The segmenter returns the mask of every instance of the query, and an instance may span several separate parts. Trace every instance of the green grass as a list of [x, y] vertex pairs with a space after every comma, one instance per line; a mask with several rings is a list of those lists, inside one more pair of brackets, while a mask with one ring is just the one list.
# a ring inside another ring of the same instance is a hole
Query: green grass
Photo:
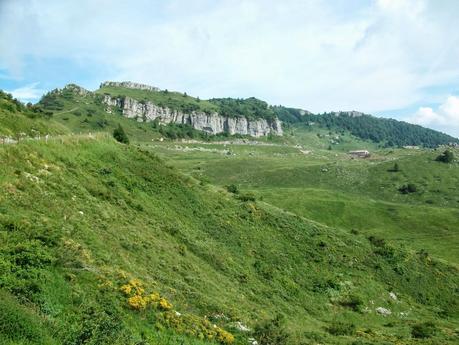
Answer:
[[104, 86], [95, 92], [99, 94], [107, 94], [116, 97], [123, 97], [125, 96], [133, 98], [139, 101], [148, 101], [162, 107], [167, 107], [174, 110], [188, 111], [192, 111], [194, 110], [209, 113], [217, 112], [219, 107], [208, 101], [186, 95], [187, 94], [171, 91], [154, 91], [135, 89], [131, 89], [122, 87]]
[[[457, 341], [459, 229], [459, 165], [436, 162], [437, 150], [387, 150], [344, 133], [330, 132], [324, 129], [288, 128], [284, 137], [259, 139], [213, 138], [206, 142], [188, 143], [155, 140], [162, 136], [153, 125], [123, 118], [119, 113], [107, 114], [97, 95], [82, 96], [65, 90], [54, 103], [51, 118], [31, 118], [7, 103], [0, 111], [0, 129], [13, 136], [22, 131], [32, 137], [35, 130], [54, 134], [49, 141], [31, 141], [0, 147], [0, 344], [206, 344], [201, 324], [214, 323], [235, 335], [235, 344], [247, 344], [250, 336], [288, 338], [287, 344], [453, 344]], [[147, 293], [158, 292], [174, 305], [168, 313], [157, 307], [134, 311], [119, 288], [131, 278], [141, 279]], [[133, 143], [128, 146], [114, 142], [110, 132], [121, 123]], [[167, 101], [207, 103], [180, 94], [159, 92]], [[373, 152], [370, 160], [350, 159], [346, 151], [365, 148]], [[417, 193], [401, 194], [398, 189], [409, 182], [416, 185]], [[247, 325], [252, 331], [242, 332], [235, 328], [236, 321]], [[392, 314], [384, 317], [375, 312], [378, 307], [390, 309]], [[285, 315], [285, 323], [267, 322], [277, 315]], [[230, 194], [225, 188], [232, 183], [238, 187]], [[400, 167], [398, 172], [391, 171], [396, 161]], [[395, 292], [396, 301], [388, 293]]]
[[[183, 175], [150, 153], [135, 146], [125, 146], [108, 139], [67, 138], [62, 141], [24, 143], [0, 148], [0, 289], [34, 312], [30, 315], [14, 302], [12, 307], [21, 311], [22, 319], [33, 318], [44, 334], [35, 343], [46, 343], [48, 334], [56, 343], [75, 344], [135, 344], [141, 342], [171, 344], [202, 344], [197, 338], [173, 332], [171, 328], [160, 325], [161, 313], [156, 310], [139, 312], [130, 309], [119, 288], [126, 280], [120, 274], [143, 281], [148, 290], [158, 291], [174, 304], [174, 310], [199, 317], [207, 317], [236, 336], [235, 344], [246, 344], [250, 335], [236, 330], [231, 326], [238, 320], [252, 328], [279, 313], [286, 316], [285, 328], [293, 345], [315, 341], [330, 344], [348, 344], [358, 340], [375, 344], [387, 342], [415, 343], [410, 336], [412, 324], [432, 320], [440, 331], [433, 336], [435, 342], [454, 344], [454, 326], [457, 319], [457, 269], [440, 262], [427, 254], [401, 249], [392, 242], [379, 241], [338, 228], [331, 228], [284, 211], [263, 202], [244, 202], [223, 190]], [[339, 321], [353, 324], [351, 335], [336, 335], [326, 330]], [[346, 306], [351, 295], [359, 295], [362, 311], [356, 311]], [[271, 155], [278, 150], [290, 157], [291, 149], [271, 146], [260, 147]], [[374, 312], [378, 306], [392, 310], [391, 316], [384, 317]], [[207, 156], [215, 155], [227, 164], [239, 156], [222, 157], [218, 154], [205, 152]], [[24, 338], [14, 328], [3, 331], [16, 339]], [[388, 295], [394, 291], [399, 301], [393, 301]], [[415, 341], [428, 344], [430, 339]], [[318, 160], [328, 161], [326, 154]]]
[[5, 94], [0, 89], [0, 142], [2, 142], [2, 137], [8, 137], [16, 140], [26, 136], [31, 137], [43, 136], [47, 134], [62, 134], [69, 133], [69, 129], [50, 119], [42, 113], [37, 113], [26, 107]]
[[[326, 144], [323, 131], [320, 139], [316, 133], [300, 132], [288, 141], [297, 139], [303, 148], [291, 146], [224, 145], [183, 144], [178, 148], [168, 143], [155, 145], [150, 148], [171, 160], [176, 167], [190, 175], [221, 186], [235, 184], [244, 190], [253, 192], [260, 198], [281, 208], [331, 226], [350, 230], [354, 229], [367, 234], [375, 234], [397, 241], [417, 250], [424, 249], [438, 257], [457, 263], [459, 243], [459, 195], [456, 190], [459, 183], [459, 164], [443, 164], [434, 160], [441, 150], [380, 150], [354, 142], [355, 147], [370, 149], [372, 157], [366, 160], [352, 159], [345, 153], [349, 147], [339, 149], [340, 143], [331, 151], [322, 149]], [[408, 195], [400, 193], [398, 189], [406, 183], [414, 183], [419, 191]], [[400, 172], [391, 172], [395, 162], [400, 166]], [[226, 155], [224, 150], [228, 150], [235, 155]], [[309, 150], [310, 154], [304, 154], [299, 150]], [[186, 145], [189, 149], [183, 150]]]

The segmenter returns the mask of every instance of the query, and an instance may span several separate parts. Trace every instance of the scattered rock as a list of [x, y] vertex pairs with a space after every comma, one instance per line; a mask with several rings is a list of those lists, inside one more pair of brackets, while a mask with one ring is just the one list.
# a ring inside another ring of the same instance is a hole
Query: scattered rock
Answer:
[[376, 307], [376, 312], [381, 315], [386, 316], [391, 315], [392, 313], [389, 309], [382, 307], [378, 307], [377, 309]]
[[389, 295], [389, 297], [395, 301], [399, 300], [398, 299], [395, 293], [394, 292], [390, 292]]
[[249, 332], [250, 330], [250, 328], [249, 328], [243, 324], [239, 321], [234, 324], [234, 328], [235, 328], [240, 331], [245, 332]]
[[248, 340], [249, 344], [254, 345], [258, 345], [258, 341], [254, 338], [249, 338]]

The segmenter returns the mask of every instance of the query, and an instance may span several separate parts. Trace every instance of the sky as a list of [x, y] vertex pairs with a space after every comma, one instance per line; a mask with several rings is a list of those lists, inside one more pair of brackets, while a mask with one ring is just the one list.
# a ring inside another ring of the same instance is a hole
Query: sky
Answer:
[[27, 102], [36, 102], [47, 91], [73, 82], [94, 91], [105, 80], [142, 82], [165, 89], [181, 91], [201, 98], [224, 97], [257, 97], [269, 103], [301, 108], [317, 113], [328, 111], [355, 110], [423, 125], [459, 137], [459, 0], [135, 0], [0, 0], [0, 88]]

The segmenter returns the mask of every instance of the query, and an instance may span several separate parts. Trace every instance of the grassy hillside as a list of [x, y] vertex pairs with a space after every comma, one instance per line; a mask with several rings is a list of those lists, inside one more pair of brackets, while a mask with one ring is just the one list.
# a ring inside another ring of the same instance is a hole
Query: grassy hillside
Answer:
[[16, 140], [19, 138], [27, 136], [32, 137], [49, 134], [57, 134], [68, 133], [68, 129], [51, 120], [50, 119], [50, 113], [42, 110], [41, 108], [32, 106], [31, 105], [27, 107], [23, 104], [15, 99], [10, 95], [0, 90], [0, 137], [8, 137]]
[[[10, 344], [205, 344], [211, 338], [220, 343], [247, 344], [249, 336], [259, 339], [274, 338], [279, 345], [288, 335], [287, 344], [325, 343], [330, 344], [431, 344], [435, 343], [452, 344], [457, 340], [454, 328], [457, 323], [457, 269], [437, 261], [424, 252], [407, 251], [383, 240], [327, 227], [252, 199], [251, 195], [233, 194], [179, 174], [151, 153], [106, 139], [68, 138], [62, 142], [36, 142], [0, 147], [0, 290], [0, 339]], [[284, 315], [284, 322], [264, 323], [278, 314]], [[246, 325], [251, 331], [241, 331], [236, 321]]]
[[[446, 164], [434, 160], [441, 150], [378, 150], [369, 143], [352, 141], [352, 137], [342, 136], [339, 144], [334, 144], [331, 151], [326, 148], [334, 134], [330, 136], [323, 132], [298, 132], [290, 140], [299, 140], [303, 146], [272, 146], [231, 144], [223, 145], [183, 144], [179, 147], [166, 144], [156, 144], [152, 149], [168, 158], [181, 170], [191, 175], [221, 186], [235, 184], [242, 190], [251, 191], [264, 200], [281, 208], [334, 227], [339, 227], [350, 231], [354, 229], [369, 235], [379, 235], [418, 250], [422, 249], [439, 257], [457, 263], [459, 243], [459, 196], [457, 192], [459, 181], [459, 167], [458, 163]], [[351, 148], [369, 149], [372, 153], [371, 159], [351, 159], [346, 152]], [[410, 183], [417, 187], [417, 193], [401, 194], [399, 188]], [[396, 163], [400, 166], [398, 172], [391, 171]]]

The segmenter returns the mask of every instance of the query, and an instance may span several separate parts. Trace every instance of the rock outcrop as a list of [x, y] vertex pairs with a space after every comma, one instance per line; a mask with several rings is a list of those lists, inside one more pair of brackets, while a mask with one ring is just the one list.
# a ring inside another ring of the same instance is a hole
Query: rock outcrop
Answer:
[[134, 89], [138, 89], [152, 91], [160, 91], [160, 89], [156, 87], [144, 84], [131, 82], [127, 81], [123, 82], [119, 82], [108, 81], [101, 83], [100, 88], [107, 87], [120, 87]]
[[117, 107], [121, 109], [123, 116], [135, 119], [142, 122], [147, 122], [157, 120], [163, 124], [173, 123], [180, 124], [187, 124], [198, 130], [204, 131], [211, 134], [225, 133], [247, 135], [255, 137], [267, 136], [268, 134], [279, 135], [283, 134], [281, 121], [276, 118], [270, 121], [265, 119], [258, 119], [250, 120], [244, 117], [228, 117], [219, 115], [217, 112], [209, 113], [195, 111], [187, 113], [165, 107], [160, 107], [151, 102], [141, 102], [129, 97], [115, 98], [108, 95], [104, 95], [104, 103], [110, 107]]

